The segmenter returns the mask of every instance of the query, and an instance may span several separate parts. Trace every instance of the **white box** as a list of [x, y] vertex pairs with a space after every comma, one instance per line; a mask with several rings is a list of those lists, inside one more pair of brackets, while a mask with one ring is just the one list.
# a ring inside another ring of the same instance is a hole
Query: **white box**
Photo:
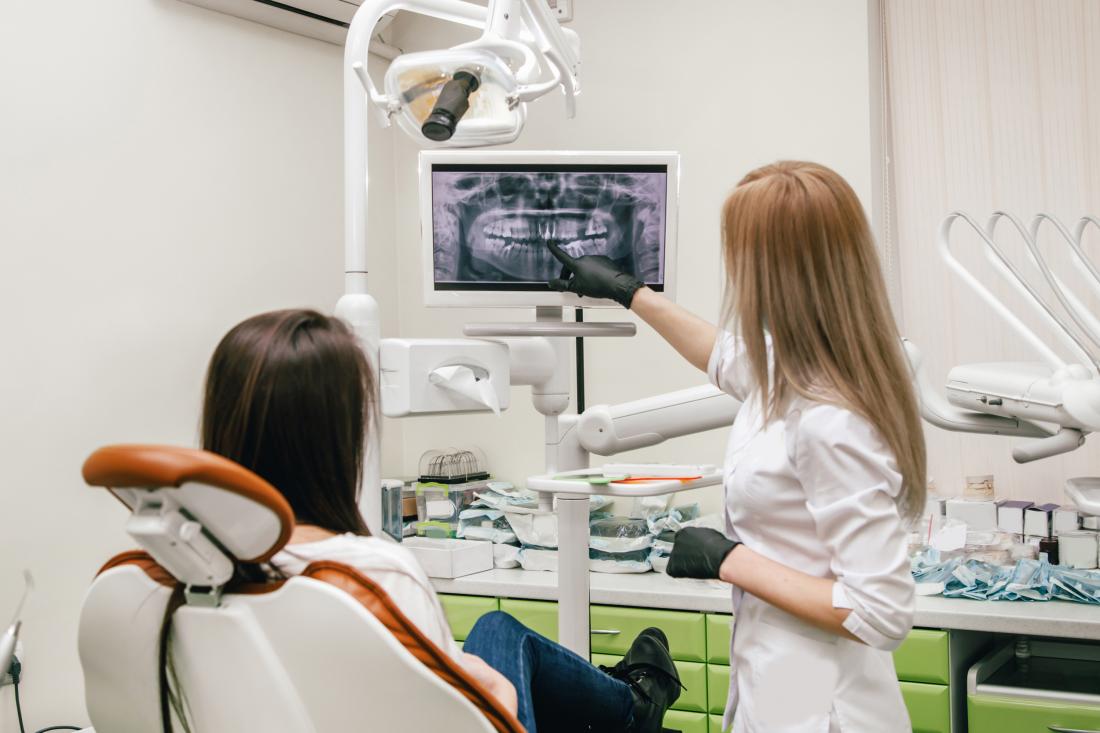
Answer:
[[1038, 506], [1032, 507], [1025, 510], [1025, 521], [1024, 532], [1026, 536], [1041, 537], [1050, 537], [1051, 533], [1052, 517], [1055, 510], [1059, 508], [1056, 504], [1045, 504]]
[[999, 502], [997, 511], [998, 521], [998, 528], [1003, 531], [1018, 534], [1024, 534], [1024, 516], [1025, 510], [1033, 506], [1034, 502], [1026, 501], [1009, 500]]
[[997, 528], [997, 504], [991, 500], [967, 500], [954, 498], [947, 500], [946, 513], [947, 517], [956, 519], [965, 523], [969, 530], [989, 530]]
[[1060, 564], [1078, 569], [1093, 569], [1097, 568], [1098, 552], [1098, 541], [1096, 532], [1088, 530], [1079, 530], [1079, 531], [1063, 533], [1059, 538], [1059, 554]]
[[1079, 513], [1070, 507], [1059, 507], [1054, 513], [1052, 523], [1052, 530], [1055, 536], [1059, 535], [1065, 532], [1071, 532], [1079, 529]]
[[455, 578], [492, 569], [494, 564], [492, 543], [488, 542], [441, 538], [411, 537], [404, 540], [401, 544], [410, 550], [429, 577], [442, 578]]

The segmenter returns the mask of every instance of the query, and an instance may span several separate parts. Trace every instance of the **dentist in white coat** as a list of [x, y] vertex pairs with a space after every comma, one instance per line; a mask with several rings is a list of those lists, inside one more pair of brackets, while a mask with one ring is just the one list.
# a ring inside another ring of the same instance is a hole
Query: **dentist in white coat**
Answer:
[[812, 163], [782, 162], [750, 172], [725, 201], [722, 220], [726, 291], [725, 327], [721, 330], [661, 297], [605, 257], [570, 257], [552, 245], [564, 269], [550, 287], [595, 297], [611, 298], [634, 311], [721, 389], [745, 402], [732, 427], [725, 463], [725, 534], [705, 529], [683, 529], [676, 538], [667, 573], [683, 577], [718, 578], [731, 584], [735, 621], [731, 653], [731, 682], [724, 723], [738, 733], [908, 733], [911, 729], [890, 654], [911, 630], [915, 590], [909, 570], [904, 523], [923, 509], [926, 478], [924, 442], [916, 402], [866, 216], [852, 188], [834, 171]]

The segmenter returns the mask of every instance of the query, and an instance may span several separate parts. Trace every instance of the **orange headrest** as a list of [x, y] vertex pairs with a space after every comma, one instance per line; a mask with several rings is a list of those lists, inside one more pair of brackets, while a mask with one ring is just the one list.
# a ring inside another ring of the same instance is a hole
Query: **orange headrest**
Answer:
[[[293, 511], [284, 497], [266, 481], [247, 469], [219, 455], [202, 450], [170, 446], [144, 445], [114, 445], [100, 448], [91, 454], [83, 465], [82, 474], [88, 485], [107, 488], [132, 509], [141, 493], [163, 489], [176, 489], [172, 496], [242, 562], [262, 562], [282, 548], [289, 539], [295, 524]], [[226, 494], [239, 498], [227, 499]]]

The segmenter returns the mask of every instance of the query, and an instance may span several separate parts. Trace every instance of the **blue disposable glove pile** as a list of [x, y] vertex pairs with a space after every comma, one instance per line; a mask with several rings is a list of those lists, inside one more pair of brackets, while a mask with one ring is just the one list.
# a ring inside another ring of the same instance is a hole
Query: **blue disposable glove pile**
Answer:
[[1015, 566], [1002, 566], [958, 557], [943, 559], [935, 548], [926, 548], [912, 558], [911, 570], [916, 583], [943, 583], [942, 596], [982, 600], [1037, 601], [1062, 600], [1100, 605], [1100, 572], [1052, 565], [1044, 559], [1020, 559]]

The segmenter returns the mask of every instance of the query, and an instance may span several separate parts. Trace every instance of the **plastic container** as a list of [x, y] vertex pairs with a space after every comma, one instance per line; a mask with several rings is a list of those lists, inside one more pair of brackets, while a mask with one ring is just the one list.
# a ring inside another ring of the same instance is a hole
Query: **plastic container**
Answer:
[[438, 578], [454, 578], [493, 569], [494, 564], [493, 546], [491, 543], [453, 539], [442, 539], [422, 537], [412, 537], [405, 540], [404, 545], [410, 549], [428, 576]]
[[486, 480], [456, 484], [416, 482], [414, 488], [416, 498], [418, 523], [431, 523], [437, 525], [447, 524], [452, 528], [451, 535], [457, 529], [460, 513], [469, 507], [476, 499], [475, 493], [484, 491], [488, 488]]

